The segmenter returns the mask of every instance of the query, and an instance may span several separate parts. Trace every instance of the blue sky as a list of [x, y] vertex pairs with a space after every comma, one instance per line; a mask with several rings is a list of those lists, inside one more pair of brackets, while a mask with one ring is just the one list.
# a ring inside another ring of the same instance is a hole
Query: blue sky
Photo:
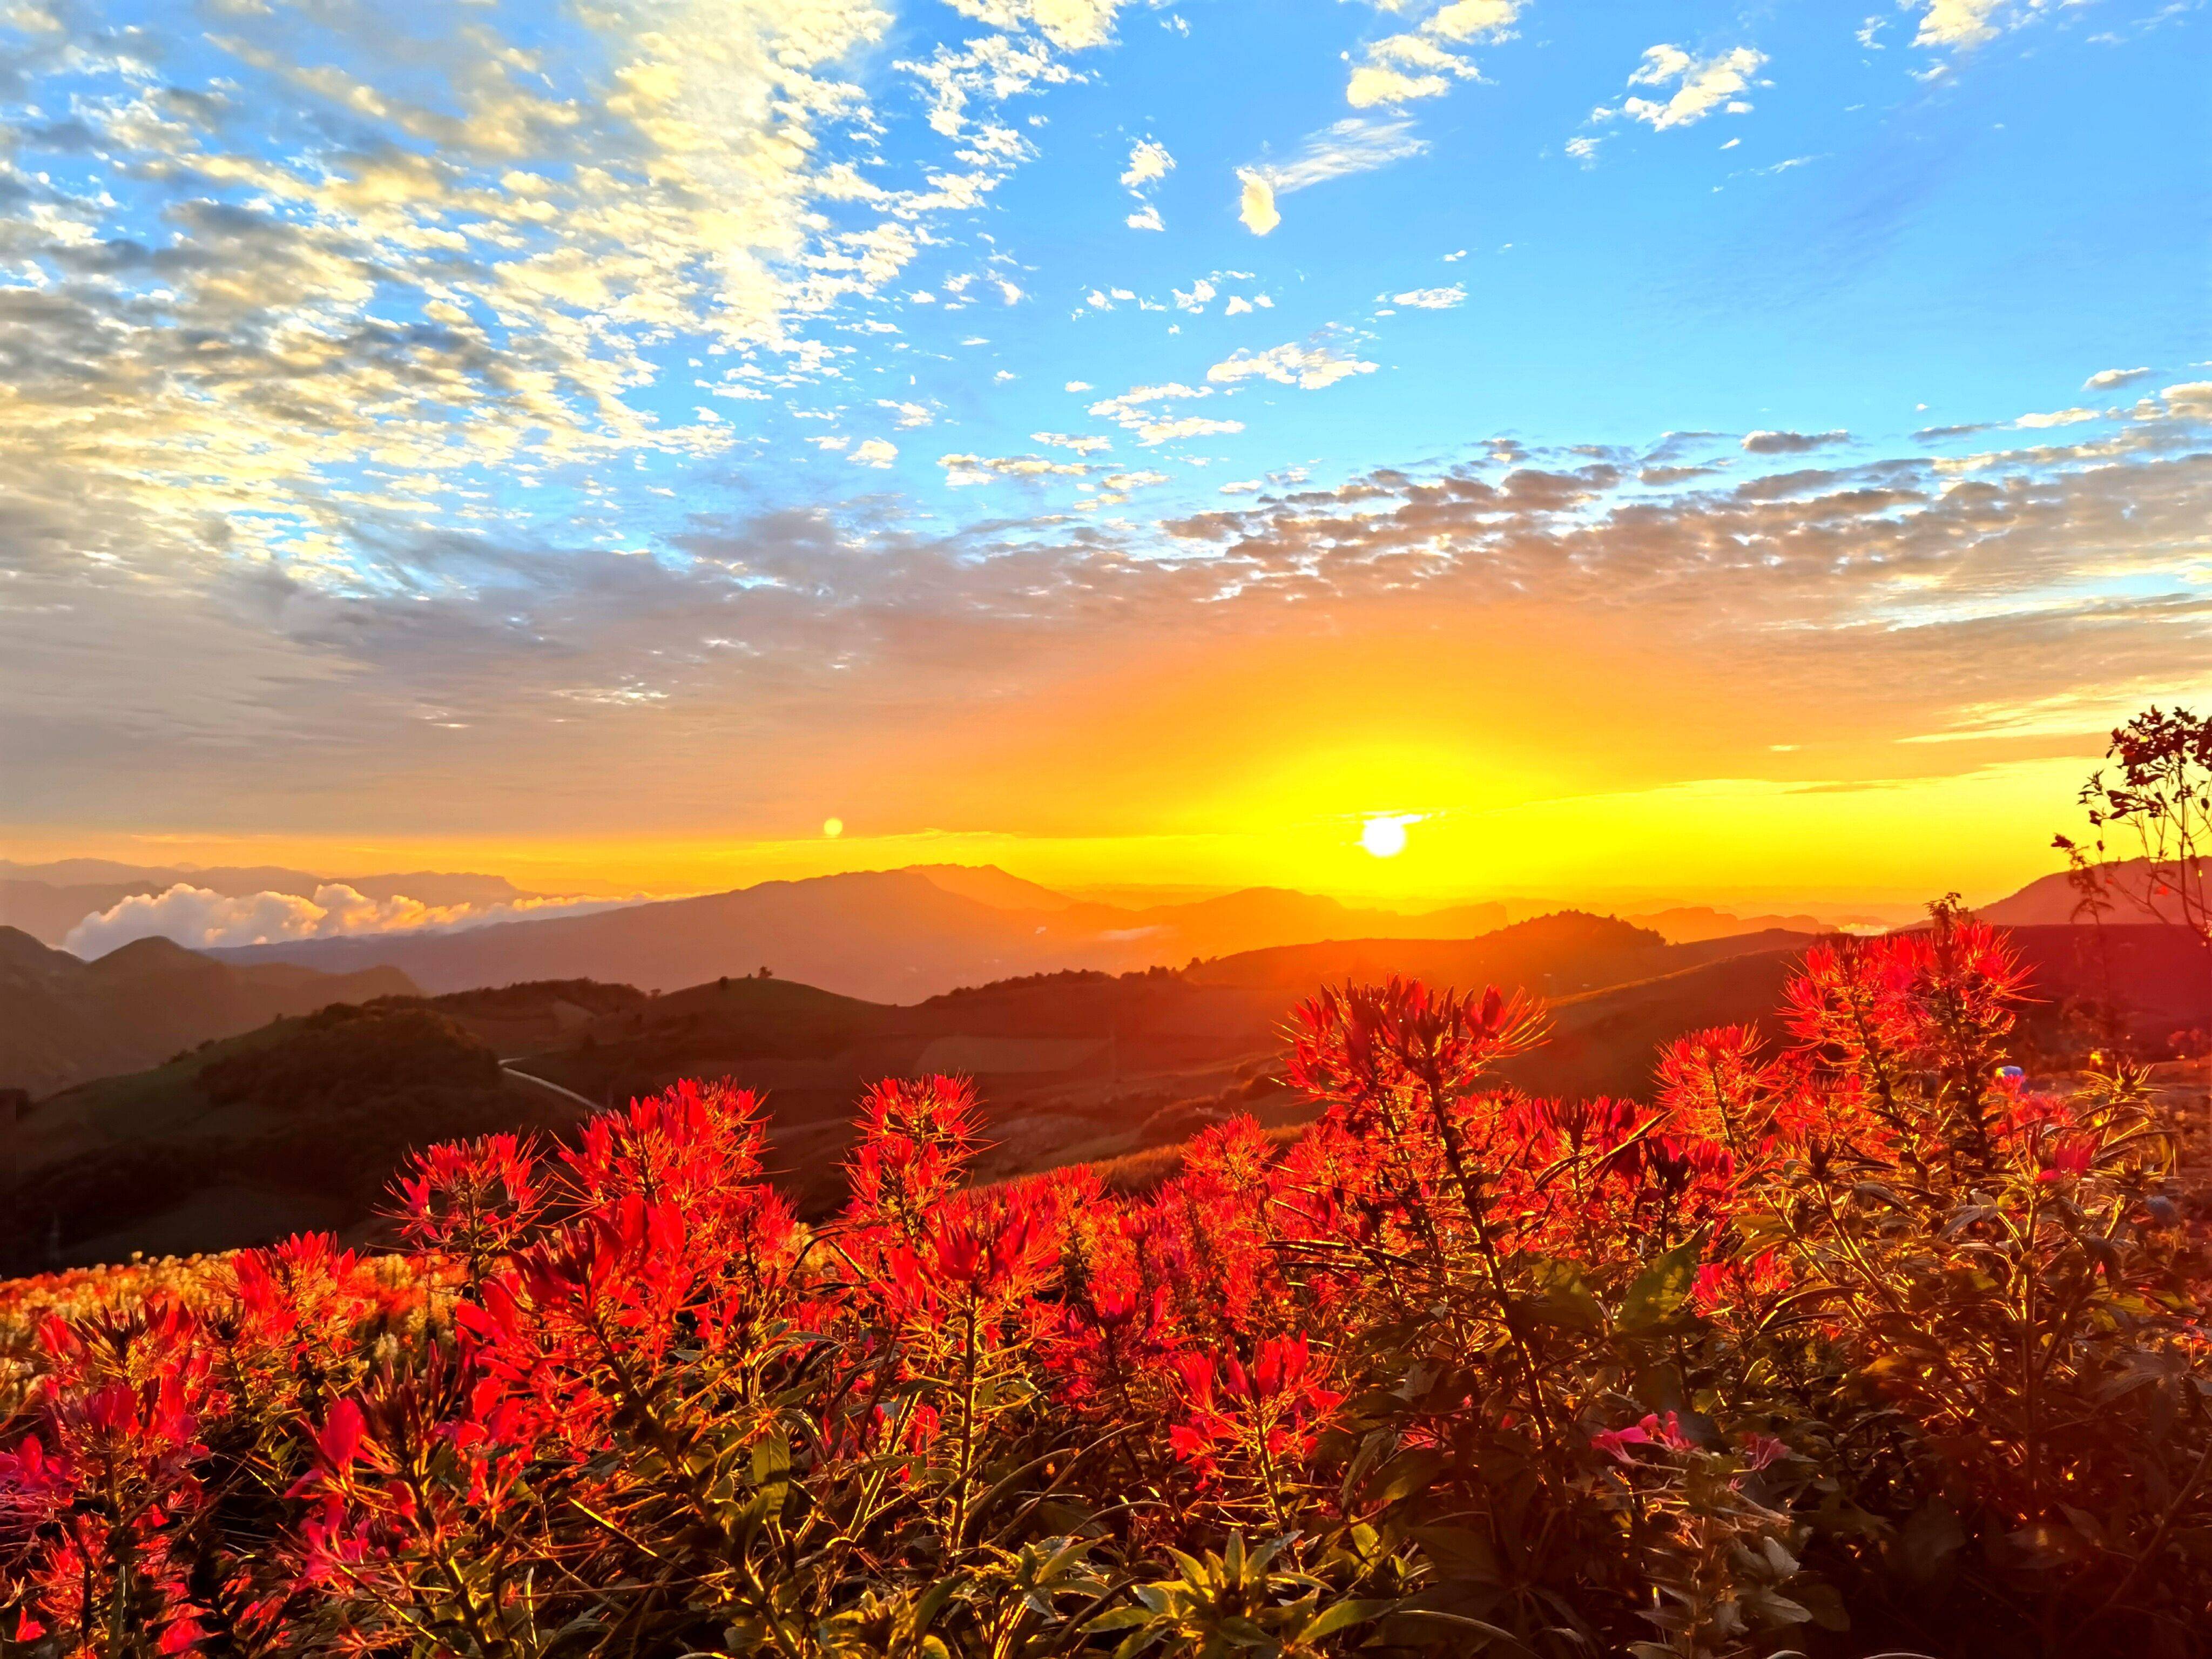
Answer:
[[[1480, 641], [1729, 633], [1721, 657], [1755, 684], [1781, 649], [1832, 705], [1802, 742], [1723, 732], [1622, 757], [1577, 727], [1547, 735], [1567, 760], [1514, 772], [1516, 800], [1734, 781], [1808, 789], [2072, 757], [2130, 698], [2196, 684], [2206, 386], [2207, 18], [2197, 3], [1915, 0], [1897, 8], [1553, 6], [1542, 1], [696, 0], [572, 7], [15, 3], [0, 13], [0, 461], [18, 482], [0, 538], [0, 682], [20, 834], [539, 834], [549, 769], [668, 790], [673, 829], [771, 842], [833, 803], [884, 833], [1072, 834], [1066, 809], [1019, 741], [948, 754], [937, 737], [982, 710], [1060, 707], [1116, 662], [1181, 664], [1189, 639], [1357, 638], [1361, 665], [1391, 654], [1376, 606], [1412, 585]], [[1218, 759], [1144, 777], [1156, 820], [1189, 828]], [[611, 835], [607, 788], [562, 781], [557, 830]], [[1901, 700], [1897, 676], [1931, 628], [1976, 630]], [[947, 784], [883, 786], [904, 756]], [[1620, 614], [1592, 635], [1575, 609], [1609, 598]]]

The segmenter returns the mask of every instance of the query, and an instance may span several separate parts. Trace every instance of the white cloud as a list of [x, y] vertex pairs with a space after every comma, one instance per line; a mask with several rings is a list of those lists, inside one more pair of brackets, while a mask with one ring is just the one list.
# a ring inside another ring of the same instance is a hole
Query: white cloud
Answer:
[[1346, 117], [1308, 137], [1297, 153], [1285, 161], [1259, 163], [1237, 169], [1241, 188], [1239, 217], [1255, 234], [1266, 235], [1281, 222], [1276, 198], [1334, 179], [1375, 170], [1426, 152], [1427, 142], [1415, 136], [1407, 117]]
[[1428, 143], [1414, 135], [1411, 120], [1404, 117], [1348, 117], [1307, 137], [1296, 154], [1285, 161], [1259, 164], [1239, 171], [1239, 177], [1256, 176], [1265, 179], [1275, 193], [1287, 195], [1332, 179], [1378, 169], [1426, 152]]
[[1030, 26], [1061, 50], [1079, 50], [1104, 45], [1112, 40], [1115, 15], [1124, 0], [949, 0], [955, 11], [996, 29], [1011, 31]]
[[1095, 389], [1091, 383], [1078, 380], [1070, 380], [1064, 385], [1064, 391], [1069, 393], [1076, 393], [1085, 392]]
[[1451, 82], [1443, 75], [1433, 73], [1408, 74], [1386, 64], [1368, 64], [1354, 69], [1347, 86], [1347, 100], [1355, 109], [1395, 104], [1442, 95], [1450, 88]]
[[1448, 287], [1432, 287], [1401, 293], [1390, 297], [1394, 304], [1414, 308], [1435, 310], [1452, 308], [1465, 303], [1467, 294], [1463, 285], [1454, 284]]
[[1126, 216], [1125, 223], [1130, 228], [1138, 230], [1164, 231], [1165, 225], [1156, 204], [1147, 204], [1139, 211]]
[[988, 458], [971, 453], [948, 453], [939, 458], [939, 465], [946, 471], [945, 483], [951, 488], [972, 487], [1004, 477], [1036, 479], [1057, 476], [1083, 478], [1092, 470], [1081, 462], [1061, 462], [1038, 456]]
[[2083, 390], [2103, 390], [2126, 384], [2148, 376], [2153, 371], [2148, 366], [2131, 368], [2115, 368], [2100, 371], [2090, 376], [2084, 383]]
[[2026, 429], [2042, 429], [2076, 424], [2098, 418], [2098, 410], [2083, 407], [2075, 407], [2050, 412], [2025, 414], [2014, 422], [2016, 428]]
[[1255, 479], [1226, 483], [1219, 486], [1219, 494], [1232, 495], [1257, 493], [1262, 487], [1261, 481]]
[[1233, 316], [1252, 313], [1254, 308], [1249, 301], [1240, 295], [1231, 295], [1224, 304], [1224, 316]]
[[1629, 77], [1629, 85], [1675, 89], [1663, 103], [1631, 95], [1616, 109], [1600, 107], [1592, 118], [1606, 120], [1622, 114], [1660, 130], [1695, 124], [1722, 107], [1732, 113], [1747, 112], [1752, 106], [1739, 95], [1749, 88], [1750, 79], [1767, 61], [1764, 54], [1748, 46], [1739, 46], [1710, 58], [1698, 58], [1673, 45], [1661, 44], [1646, 49], [1640, 65]]
[[1232, 384], [1256, 378], [1307, 390], [1322, 389], [1353, 374], [1372, 373], [1377, 366], [1324, 344], [1309, 345], [1289, 343], [1258, 353], [1242, 349], [1208, 368], [1207, 380], [1218, 384]]
[[897, 447], [888, 441], [878, 438], [871, 438], [862, 441], [853, 449], [848, 459], [854, 463], [878, 469], [885, 468], [896, 459], [899, 453]]
[[1188, 292], [1170, 289], [1173, 302], [1177, 308], [1194, 313], [1202, 313], [1205, 305], [1217, 296], [1218, 290], [1211, 281], [1202, 278], [1194, 282], [1193, 289]]
[[1091, 454], [1103, 453], [1111, 448], [1111, 441], [1103, 435], [1091, 434], [1074, 435], [1047, 431], [1031, 433], [1032, 441], [1068, 450], [1079, 454]]
[[920, 404], [889, 399], [877, 399], [878, 406], [895, 413], [897, 417], [897, 425], [902, 428], [913, 428], [928, 426], [933, 423], [934, 417], [933, 411]]
[[1920, 46], [1961, 46], [1978, 44], [1996, 36], [2000, 31], [1990, 21], [2003, 5], [2003, 0], [1929, 0], [1914, 42]]
[[[1520, 10], [1520, 0], [1451, 0], [1423, 21], [1415, 29], [1370, 42], [1347, 81], [1346, 99], [1354, 108], [1395, 104], [1443, 94], [1455, 81], [1477, 78], [1475, 65], [1448, 47], [1507, 38]], [[1398, 10], [1410, 8], [1394, 4], [1384, 9]]]
[[197, 951], [300, 939], [419, 930], [452, 931], [530, 917], [586, 914], [619, 906], [624, 900], [546, 898], [478, 905], [434, 906], [400, 895], [376, 901], [343, 884], [324, 884], [309, 897], [273, 891], [232, 896], [181, 883], [158, 895], [131, 896], [106, 910], [88, 915], [67, 935], [64, 948], [90, 961], [138, 939], [159, 937]]
[[1164, 177], [1176, 166], [1173, 155], [1162, 145], [1148, 138], [1138, 142], [1133, 146], [1127, 167], [1120, 176], [1120, 183], [1133, 190], [1138, 190]]
[[1145, 421], [1134, 428], [1140, 442], [1147, 447], [1200, 436], [1224, 435], [1242, 432], [1244, 428], [1243, 422], [1232, 419], [1220, 420], [1195, 417], [1161, 418]]
[[1255, 235], [1266, 236], [1280, 223], [1280, 215], [1276, 206], [1274, 187], [1267, 178], [1251, 169], [1240, 169], [1238, 175], [1241, 184], [1239, 217], [1242, 223]]
[[1570, 139], [1565, 144], [1565, 153], [1587, 167], [1595, 165], [1601, 138], [1583, 134]]

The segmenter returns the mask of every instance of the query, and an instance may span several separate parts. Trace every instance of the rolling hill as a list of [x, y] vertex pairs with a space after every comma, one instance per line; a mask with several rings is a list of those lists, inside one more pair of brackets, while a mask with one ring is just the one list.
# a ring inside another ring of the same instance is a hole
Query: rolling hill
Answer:
[[[550, 1091], [506, 1073], [494, 1049], [450, 1011], [419, 998], [392, 996], [359, 1006], [339, 1004], [203, 1046], [150, 1070], [83, 1085], [38, 1103], [12, 1127], [10, 1203], [0, 1211], [0, 1273], [118, 1259], [134, 1249], [164, 1255], [241, 1247], [307, 1228], [371, 1233], [392, 1173], [410, 1151], [436, 1141], [520, 1127], [556, 1132], [574, 1125], [584, 1109]], [[574, 988], [553, 987], [507, 997], [509, 1024], [526, 1000], [543, 1003], [550, 1023], [573, 1003]]]
[[19, 930], [0, 927], [0, 1086], [44, 1094], [91, 1077], [137, 1071], [211, 1038], [228, 1037], [283, 1016], [304, 1013], [327, 1004], [414, 993], [414, 984], [395, 968], [374, 967], [353, 974], [331, 975], [295, 964], [227, 964], [159, 939], [142, 939], [90, 963], [46, 945]]

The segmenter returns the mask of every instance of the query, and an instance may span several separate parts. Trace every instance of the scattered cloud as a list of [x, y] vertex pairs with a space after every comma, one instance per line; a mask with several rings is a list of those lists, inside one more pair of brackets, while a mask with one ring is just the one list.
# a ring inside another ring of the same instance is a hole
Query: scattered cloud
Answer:
[[1172, 382], [1133, 387], [1121, 395], [1091, 404], [1089, 413], [1099, 418], [1111, 420], [1135, 434], [1146, 447], [1198, 436], [1227, 434], [1244, 430], [1242, 422], [1173, 416], [1152, 407], [1154, 404], [1204, 398], [1214, 395], [1213, 388]]
[[1133, 145], [1127, 167], [1120, 176], [1120, 181], [1140, 203], [1139, 210], [1127, 216], [1125, 222], [1132, 229], [1164, 231], [1165, 226], [1157, 205], [1148, 198], [1147, 190], [1176, 167], [1175, 160], [1164, 146], [1148, 137]]
[[2149, 376], [2154, 372], [2148, 366], [2131, 368], [2114, 368], [2100, 371], [2091, 375], [2084, 383], [2083, 390], [2103, 390], [2127, 384]]
[[1218, 384], [1232, 384], [1255, 378], [1308, 390], [1324, 388], [1350, 376], [1374, 372], [1377, 366], [1326, 344], [1303, 345], [1291, 342], [1258, 353], [1242, 348], [1207, 369], [1207, 380]]
[[946, 471], [945, 483], [951, 488], [969, 487], [1005, 477], [1032, 479], [1057, 476], [1079, 478], [1087, 476], [1092, 469], [1082, 462], [1064, 462], [1034, 455], [989, 459], [971, 453], [949, 453], [940, 457], [938, 464]]
[[[1454, 49], [1478, 42], [1509, 39], [1521, 8], [1521, 0], [1452, 0], [1430, 14], [1416, 28], [1369, 42], [1347, 80], [1346, 100], [1355, 108], [1398, 104], [1443, 94], [1455, 81], [1478, 78], [1476, 66]], [[1410, 8], [1393, 3], [1384, 9], [1396, 10]]]
[[1846, 430], [1838, 429], [1814, 434], [1783, 430], [1758, 430], [1743, 436], [1741, 447], [1747, 453], [1765, 456], [1801, 454], [1848, 442], [1851, 434]]
[[1622, 115], [1662, 131], [1697, 123], [1720, 109], [1730, 113], [1747, 113], [1753, 106], [1741, 95], [1750, 88], [1751, 78], [1768, 61], [1763, 52], [1742, 46], [1702, 59], [1674, 45], [1662, 43], [1646, 49], [1640, 66], [1629, 76], [1629, 85], [1674, 89], [1662, 102], [1637, 95], [1626, 98], [1617, 108], [1600, 106], [1591, 118], [1603, 121]]
[[1139, 190], [1163, 178], [1176, 167], [1175, 159], [1164, 145], [1148, 138], [1137, 142], [1132, 148], [1128, 166], [1120, 176], [1120, 182], [1127, 188]]
[[2038, 429], [2063, 427], [2099, 419], [2099, 411], [2085, 407], [2074, 407], [2050, 412], [2025, 414], [2017, 418], [2013, 425], [2021, 429]]
[[1464, 303], [1467, 298], [1466, 289], [1462, 283], [1444, 287], [1432, 287], [1407, 291], [1390, 296], [1392, 304], [1419, 309], [1437, 310], [1454, 308]]
[[871, 438], [860, 442], [852, 449], [848, 458], [851, 462], [878, 469], [887, 468], [897, 459], [899, 453], [897, 447], [884, 439]]

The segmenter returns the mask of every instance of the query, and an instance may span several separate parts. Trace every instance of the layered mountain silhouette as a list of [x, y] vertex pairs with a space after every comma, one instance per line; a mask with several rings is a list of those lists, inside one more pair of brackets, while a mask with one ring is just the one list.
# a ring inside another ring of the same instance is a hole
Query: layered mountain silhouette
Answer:
[[532, 979], [585, 977], [664, 988], [768, 969], [834, 992], [878, 1000], [914, 1001], [968, 984], [1073, 967], [1117, 971], [1317, 939], [1375, 936], [1464, 937], [1492, 930], [1505, 920], [1501, 906], [1468, 906], [1409, 917], [1285, 890], [1254, 889], [1192, 902], [1135, 908], [1076, 901], [988, 867], [924, 866], [760, 884], [726, 893], [640, 904], [589, 915], [500, 922], [461, 933], [360, 935], [233, 948], [216, 953], [232, 962], [283, 962], [341, 972], [394, 965], [431, 993]]
[[306, 1012], [329, 1004], [414, 993], [416, 987], [401, 971], [383, 965], [339, 975], [289, 963], [223, 963], [161, 939], [141, 939], [89, 963], [41, 943], [22, 931], [0, 927], [0, 1086], [43, 1095], [88, 1078], [136, 1071], [210, 1039], [230, 1036], [280, 1017]]

